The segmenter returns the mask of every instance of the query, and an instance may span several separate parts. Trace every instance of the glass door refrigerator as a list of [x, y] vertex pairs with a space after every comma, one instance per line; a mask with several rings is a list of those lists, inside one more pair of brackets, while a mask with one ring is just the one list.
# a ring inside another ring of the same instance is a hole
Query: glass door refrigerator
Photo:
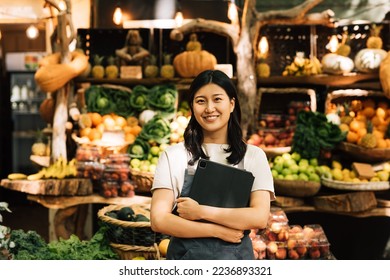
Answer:
[[38, 167], [30, 160], [31, 148], [36, 139], [37, 133], [40, 130], [46, 127], [46, 124], [39, 114], [39, 107], [41, 103], [47, 95], [38, 88], [35, 83], [34, 76], [35, 71], [13, 71], [8, 73], [10, 88], [10, 100], [12, 124], [12, 172], [18, 172], [28, 174], [37, 172]]

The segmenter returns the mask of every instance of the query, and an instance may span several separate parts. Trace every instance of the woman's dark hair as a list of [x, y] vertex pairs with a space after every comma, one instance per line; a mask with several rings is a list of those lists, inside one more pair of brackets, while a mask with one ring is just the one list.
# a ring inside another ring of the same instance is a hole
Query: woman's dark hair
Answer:
[[188, 163], [192, 165], [200, 158], [204, 158], [208, 159], [208, 157], [204, 152], [202, 148], [203, 140], [203, 132], [202, 128], [194, 116], [193, 105], [194, 98], [199, 89], [208, 84], [216, 84], [225, 90], [230, 100], [235, 99], [235, 104], [234, 109], [230, 116], [228, 124], [228, 141], [229, 147], [224, 151], [232, 153], [227, 157], [227, 161], [231, 164], [238, 164], [244, 157], [246, 150], [246, 144], [243, 140], [242, 130], [240, 125], [241, 117], [241, 111], [236, 88], [231, 79], [223, 72], [219, 70], [207, 70], [200, 73], [192, 82], [189, 91], [189, 103], [192, 115], [184, 133], [184, 144], [186, 148], [191, 154], [192, 158]]

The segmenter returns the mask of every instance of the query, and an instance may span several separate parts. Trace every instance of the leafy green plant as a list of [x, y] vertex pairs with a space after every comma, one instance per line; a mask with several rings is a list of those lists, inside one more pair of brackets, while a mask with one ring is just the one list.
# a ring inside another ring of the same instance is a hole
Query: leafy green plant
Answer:
[[[0, 224], [0, 259], [1, 260], [9, 259], [10, 257], [9, 249], [14, 247], [16, 245], [10, 240], [10, 236], [11, 230], [10, 228]], [[0, 211], [4, 211], [11, 212], [11, 211], [8, 207], [8, 203], [4, 202], [0, 202]], [[3, 218], [1, 214], [0, 212], [0, 215], [0, 223], [4, 222], [3, 221]]]

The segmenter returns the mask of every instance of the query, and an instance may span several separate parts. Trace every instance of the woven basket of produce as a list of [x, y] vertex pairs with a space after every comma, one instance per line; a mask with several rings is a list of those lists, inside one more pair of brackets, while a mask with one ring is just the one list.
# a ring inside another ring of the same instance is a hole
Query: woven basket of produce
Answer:
[[276, 195], [282, 195], [294, 197], [308, 197], [316, 195], [319, 191], [321, 187], [321, 183], [319, 182], [308, 181], [298, 180], [289, 180], [275, 179], [274, 182], [274, 186]]
[[150, 221], [150, 214], [149, 205], [145, 204], [134, 204], [130, 206], [118, 205], [110, 205], [103, 208], [98, 211], [98, 217], [108, 228], [106, 232], [106, 236], [111, 243], [135, 246], [139, 246], [146, 247], [153, 246], [161, 240], [161, 234], [152, 231]]
[[367, 148], [360, 146], [359, 145], [346, 142], [342, 142], [336, 147], [340, 150], [348, 154], [353, 158], [357, 160], [360, 160], [364, 162], [374, 162], [390, 160], [390, 148]]
[[340, 190], [355, 191], [376, 191], [389, 190], [390, 186], [388, 181], [363, 182], [348, 182], [337, 180], [335, 180], [329, 179], [323, 176], [322, 178], [321, 176], [321, 183], [325, 186], [331, 188]]
[[137, 170], [130, 168], [130, 171], [131, 177], [133, 181], [136, 185], [136, 193], [150, 193], [154, 177], [154, 174], [150, 172], [146, 172]]
[[146, 246], [127, 245], [123, 244], [109, 243], [112, 248], [118, 255], [122, 260], [144, 259], [147, 260], [160, 260], [161, 258], [160, 253], [158, 247], [156, 243], [152, 246], [144, 247]]

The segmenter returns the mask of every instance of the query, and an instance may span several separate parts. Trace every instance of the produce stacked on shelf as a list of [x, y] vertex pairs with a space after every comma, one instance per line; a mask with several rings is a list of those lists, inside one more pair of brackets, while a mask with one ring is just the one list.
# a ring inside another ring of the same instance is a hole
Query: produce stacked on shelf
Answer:
[[274, 179], [289, 180], [297, 180], [319, 182], [321, 177], [323, 173], [328, 172], [330, 168], [326, 165], [318, 165], [318, 158], [309, 158], [311, 159], [303, 158], [297, 151], [292, 153], [284, 153], [281, 155], [279, 155], [270, 160], [270, 165], [272, 174]]
[[[335, 146], [345, 139], [345, 134], [339, 127], [339, 126], [329, 121], [324, 113], [318, 112], [306, 111], [302, 110], [297, 114], [296, 128], [294, 134], [292, 147], [292, 151], [300, 154], [304, 158], [319, 158], [324, 152], [328, 152], [333, 150]], [[324, 155], [325, 157], [329, 157], [329, 155]]]
[[329, 106], [327, 113], [328, 115], [335, 114], [338, 116], [340, 129], [346, 133], [346, 142], [370, 149], [381, 148], [390, 148], [390, 133], [389, 129], [390, 115], [389, 102], [384, 99], [376, 99], [372, 97], [368, 97], [364, 99], [355, 97], [357, 98], [352, 98], [342, 103], [334, 103]]
[[304, 225], [303, 227], [299, 225], [289, 225], [287, 216], [282, 209], [272, 207], [267, 227], [264, 230], [260, 231], [253, 229], [250, 234], [254, 251], [255, 259], [283, 260], [288, 259], [294, 260], [301, 259], [331, 259], [330, 244], [322, 227], [317, 224]]
[[298, 112], [302, 110], [310, 111], [310, 101], [291, 101], [286, 108], [285, 112], [267, 113], [262, 113], [259, 117], [258, 123], [256, 124], [257, 132], [250, 134], [248, 139], [248, 143], [264, 148], [286, 147], [290, 147], [292, 144], [296, 121]]
[[320, 62], [317, 57], [314, 56], [310, 58], [306, 58], [304, 52], [297, 52], [296, 55], [290, 65], [287, 65], [282, 73], [283, 76], [308, 76], [320, 74], [322, 73], [322, 66]]
[[383, 41], [380, 35], [381, 29], [384, 27], [381, 25], [372, 24], [370, 31], [370, 35], [366, 42], [366, 48], [361, 49], [356, 55], [354, 60], [355, 66], [358, 72], [367, 73], [378, 73], [380, 66], [381, 62], [385, 59], [387, 55], [387, 51], [382, 49], [383, 45]]
[[56, 179], [75, 178], [77, 175], [76, 158], [69, 161], [63, 157], [59, 157], [56, 161], [52, 163], [47, 167], [43, 167], [36, 173], [28, 175], [21, 173], [12, 173], [8, 174], [8, 179], [13, 180], [23, 180], [25, 179], [30, 181], [34, 181], [44, 179]]

